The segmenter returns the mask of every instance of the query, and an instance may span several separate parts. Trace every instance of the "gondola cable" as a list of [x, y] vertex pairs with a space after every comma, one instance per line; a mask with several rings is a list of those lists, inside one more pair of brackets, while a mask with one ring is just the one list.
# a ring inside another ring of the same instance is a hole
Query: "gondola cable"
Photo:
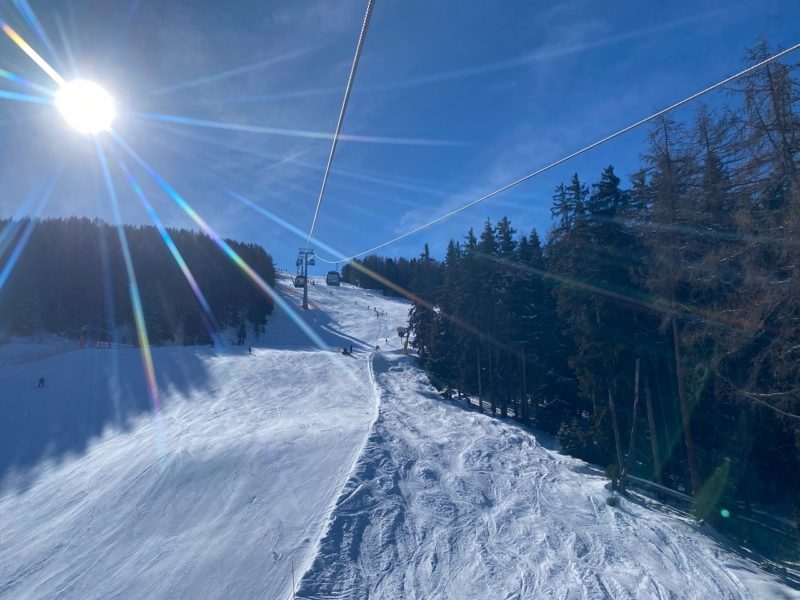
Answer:
[[306, 243], [306, 249], [309, 248], [315, 228], [326, 187], [334, 155], [336, 150], [355, 76], [360, 60], [367, 31], [372, 15], [374, 4], [374, 0], [368, 0], [367, 6], [357, 44], [340, 111], [321, 185], [311, 225]]
[[316, 256], [322, 261], [331, 264], [339, 262], [347, 262], [364, 255], [369, 254], [428, 228], [493, 197], [498, 195], [595, 148], [647, 123], [739, 78], [799, 49], [800, 43], [798, 43], [691, 95], [592, 143], [495, 190], [411, 230], [382, 243], [348, 257], [343, 255], [332, 261], [320, 256]]

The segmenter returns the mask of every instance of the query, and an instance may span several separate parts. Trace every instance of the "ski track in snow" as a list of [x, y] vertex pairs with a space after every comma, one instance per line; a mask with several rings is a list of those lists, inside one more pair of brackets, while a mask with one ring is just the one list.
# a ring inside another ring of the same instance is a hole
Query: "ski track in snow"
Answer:
[[[239, 349], [155, 348], [154, 355], [163, 409], [159, 417], [148, 417], [146, 391], [138, 350], [77, 350], [67, 343], [10, 344], [0, 349], [0, 480], [0, 598], [235, 598], [290, 598], [292, 560], [298, 580], [298, 598], [726, 598], [799, 597], [748, 562], [728, 552], [681, 520], [625, 501], [616, 510], [605, 505], [605, 481], [580, 462], [542, 447], [533, 433], [438, 399], [423, 373], [401, 354], [395, 328], [406, 323], [409, 304], [348, 286], [330, 290], [317, 277], [310, 289], [311, 310], [300, 315], [330, 346], [354, 346], [354, 357], [318, 351], [285, 315], [275, 312], [253, 357]], [[277, 287], [294, 305], [301, 296], [284, 274]], [[47, 375], [47, 388], [33, 387], [41, 375]]]
[[[147, 417], [148, 402], [139, 353], [135, 348], [119, 350], [115, 367], [110, 350], [75, 349], [75, 345], [15, 343], [0, 348], [0, 434], [0, 523], [0, 598], [125, 598], [289, 598], [291, 593], [291, 560], [298, 574], [310, 564], [327, 520], [376, 415], [376, 394], [367, 353], [390, 334], [405, 321], [409, 306], [347, 287], [332, 293], [324, 285], [311, 287], [312, 310], [301, 315], [330, 345], [354, 344], [354, 358], [317, 350], [284, 314], [271, 315], [263, 348], [256, 348], [254, 357], [235, 347], [217, 354], [210, 349], [169, 347], [153, 349], [163, 409], [158, 418]], [[296, 292], [284, 278], [278, 288], [296, 304]], [[392, 315], [378, 318], [366, 303], [393, 310]], [[46, 375], [46, 388], [34, 388], [41, 375]], [[113, 416], [115, 402], [121, 404], [119, 420]], [[115, 368], [119, 374], [118, 384], [110, 385]]]
[[507, 600], [527, 598], [701, 599], [786, 598], [798, 596], [760, 572], [750, 563], [721, 548], [684, 521], [623, 500], [617, 509], [606, 505], [606, 479], [586, 472], [584, 463], [540, 446], [535, 436], [511, 422], [494, 419], [438, 398], [424, 375], [403, 356], [376, 355], [374, 367], [381, 396], [380, 412], [353, 473], [336, 505], [315, 561], [301, 582], [298, 598], [494, 598]]

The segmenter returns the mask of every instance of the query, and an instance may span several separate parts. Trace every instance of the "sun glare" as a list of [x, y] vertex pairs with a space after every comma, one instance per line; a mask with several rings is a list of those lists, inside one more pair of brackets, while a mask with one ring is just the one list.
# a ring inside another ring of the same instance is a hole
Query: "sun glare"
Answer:
[[74, 80], [64, 85], [57, 94], [55, 102], [58, 109], [69, 125], [79, 132], [85, 134], [91, 134], [109, 130], [116, 113], [113, 100], [109, 94], [101, 87], [93, 82], [85, 80]]

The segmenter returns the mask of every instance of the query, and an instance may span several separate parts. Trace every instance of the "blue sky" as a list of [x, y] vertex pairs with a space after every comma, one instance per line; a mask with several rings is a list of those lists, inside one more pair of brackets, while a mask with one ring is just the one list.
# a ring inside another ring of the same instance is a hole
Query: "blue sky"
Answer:
[[[775, 49], [800, 42], [800, 3], [792, 0], [634, 2], [575, 0], [565, 2], [450, 0], [378, 0], [342, 133], [364, 139], [340, 142], [316, 231], [320, 240], [350, 256], [461, 205], [743, 68], [745, 52], [762, 34]], [[263, 244], [281, 266], [291, 268], [303, 240], [224, 192], [229, 188], [302, 230], [309, 229], [330, 143], [323, 137], [334, 129], [366, 1], [282, 1], [28, 0], [56, 52], [20, 16], [21, 0], [0, 2], [0, 14], [68, 80], [78, 76], [99, 81], [115, 96], [120, 114], [113, 127], [223, 236]], [[43, 215], [82, 215], [112, 220], [91, 140], [69, 131], [52, 106], [0, 100], [1, 217], [18, 213], [26, 197], [63, 162], [65, 168]], [[642, 128], [492, 200], [383, 250], [388, 256], [417, 255], [426, 240], [438, 255], [451, 237], [460, 238], [468, 227], [507, 214], [518, 229], [547, 231], [553, 187], [576, 172], [589, 183], [610, 163], [624, 179], [637, 168], [647, 130]], [[0, 67], [46, 86], [53, 82], [4, 35], [0, 41]], [[168, 225], [189, 227], [194, 224], [139, 170], [135, 170], [157, 211]], [[145, 224], [149, 219], [121, 177], [117, 178], [124, 221]], [[731, 97], [723, 90], [706, 97], [711, 106], [724, 107]], [[12, 82], [0, 79], [0, 90], [27, 91]], [[676, 117], [690, 119], [697, 105], [678, 110]], [[198, 122], [211, 122], [238, 129], [200, 126]], [[277, 135], [262, 128], [290, 130]]]

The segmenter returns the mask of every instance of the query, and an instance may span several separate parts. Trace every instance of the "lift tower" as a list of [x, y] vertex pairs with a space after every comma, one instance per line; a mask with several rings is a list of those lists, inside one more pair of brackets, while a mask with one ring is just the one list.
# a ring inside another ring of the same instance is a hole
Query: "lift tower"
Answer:
[[303, 290], [303, 301], [302, 308], [308, 310], [308, 265], [315, 266], [314, 250], [306, 247], [307, 248], [300, 248], [296, 263], [301, 272], [304, 281]]

